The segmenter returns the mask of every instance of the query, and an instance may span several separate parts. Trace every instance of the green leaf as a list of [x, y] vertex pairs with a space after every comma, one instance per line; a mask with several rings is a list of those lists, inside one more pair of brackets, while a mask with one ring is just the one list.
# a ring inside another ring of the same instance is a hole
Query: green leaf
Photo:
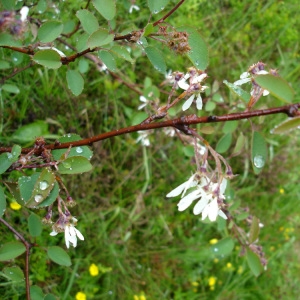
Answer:
[[152, 23], [148, 23], [145, 28], [143, 33], [143, 37], [144, 35], [145, 37], [149, 35], [155, 31], [155, 28]]
[[283, 134], [295, 129], [299, 129], [298, 128], [300, 125], [300, 117], [294, 117], [294, 118], [283, 121], [283, 122], [275, 127], [271, 132], [271, 133], [276, 134]]
[[39, 0], [37, 5], [36, 7], [36, 11], [40, 14], [44, 13], [47, 8], [47, 2], [44, 0]]
[[0, 46], [13, 46], [17, 47], [22, 46], [22, 44], [20, 40], [16, 40], [12, 35], [5, 33], [0, 33]]
[[2, 89], [3, 90], [7, 92], [15, 94], [19, 94], [20, 92], [19, 88], [15, 85], [9, 84], [5, 84], [1, 87]]
[[5, 261], [13, 259], [24, 253], [26, 250], [25, 246], [20, 242], [11, 242], [4, 244], [0, 249], [0, 261]]
[[248, 103], [249, 101], [251, 96], [250, 93], [247, 92], [242, 89], [242, 88], [231, 83], [226, 80], [224, 80], [223, 83], [234, 93], [243, 100]]
[[42, 300], [44, 299], [44, 295], [42, 289], [38, 286], [32, 285], [34, 286], [30, 286], [30, 299], [33, 300]]
[[84, 30], [85, 31], [89, 34], [91, 34], [96, 31], [99, 27], [99, 25], [96, 17], [89, 11], [85, 9], [81, 9], [83, 10], [78, 10], [76, 13], [76, 15], [80, 21], [81, 24]]
[[47, 294], [44, 299], [45, 300], [57, 300], [57, 298], [52, 294]]
[[254, 131], [253, 133], [252, 142], [252, 154], [251, 152], [252, 162], [255, 175], [256, 174], [260, 173], [266, 162], [267, 158], [267, 146], [265, 140], [262, 135], [258, 132]]
[[245, 143], [245, 138], [242, 132], [239, 135], [239, 136], [236, 143], [235, 147], [233, 151], [233, 153], [239, 153], [242, 149]]
[[238, 125], [238, 121], [234, 120], [236, 121], [229, 121], [225, 122], [225, 124], [222, 130], [224, 134], [225, 132], [225, 134], [228, 133], [233, 133], [236, 129]]
[[32, 142], [34, 141], [36, 137], [42, 136], [48, 134], [48, 124], [44, 121], [39, 120], [32, 123], [23, 126], [16, 130], [11, 138], [13, 140], [20, 143], [25, 143]]
[[2, 217], [6, 209], [6, 197], [4, 193], [3, 189], [0, 185], [0, 217]]
[[144, 112], [139, 112], [135, 114], [134, 115], [132, 119], [131, 124], [132, 125], [137, 125], [141, 123], [143, 121], [148, 117], [148, 114]]
[[64, 251], [61, 247], [55, 246], [51, 246], [53, 247], [49, 247], [47, 253], [49, 258], [54, 262], [60, 265], [67, 266], [71, 266], [71, 261], [70, 257], [65, 250]]
[[11, 66], [9, 62], [8, 61], [0, 60], [0, 70], [2, 70], [9, 69]]
[[100, 28], [92, 34], [91, 35], [88, 39], [87, 43], [89, 48], [94, 49], [92, 48], [98, 47], [111, 43], [114, 39], [114, 35], [109, 33], [108, 29]]
[[79, 50], [77, 51], [82, 51], [87, 49], [88, 48], [87, 43], [89, 36], [87, 33], [85, 33], [81, 34], [78, 38], [78, 39], [76, 47]]
[[247, 262], [249, 267], [252, 272], [256, 277], [259, 276], [262, 271], [262, 266], [259, 257], [251, 251], [249, 250], [247, 250], [246, 257]]
[[258, 84], [263, 88], [269, 91], [272, 95], [281, 100], [286, 102], [291, 103], [294, 97], [294, 91], [286, 81], [280, 77], [269, 74], [265, 74], [267, 75], [259, 75], [255, 76], [255, 80], [257, 84]]
[[74, 156], [68, 158], [61, 163], [59, 164], [58, 168], [60, 173], [63, 174], [79, 174], [90, 171], [92, 168], [92, 166], [88, 159], [84, 157], [80, 156]]
[[11, 154], [12, 153], [5, 152], [0, 155], [0, 174], [4, 173], [12, 164], [13, 163], [9, 158]]
[[228, 237], [225, 238], [221, 240], [217, 243], [211, 246], [211, 250], [216, 256], [220, 257], [224, 258], [223, 257], [228, 255], [231, 254], [232, 251], [234, 247], [234, 242], [232, 238]]
[[127, 49], [123, 46], [118, 45], [114, 45], [110, 50], [117, 55], [122, 58], [132, 63], [133, 61], [133, 60], [130, 55], [130, 54]]
[[60, 67], [61, 65], [61, 58], [59, 54], [54, 50], [48, 49], [50, 50], [42, 50], [35, 53], [32, 59], [37, 63], [45, 67], [52, 69], [56, 69]]
[[4, 183], [7, 188], [8, 188], [10, 192], [13, 196], [16, 201], [21, 205], [24, 203], [21, 201], [21, 197], [19, 187], [17, 183], [15, 182], [9, 182], [7, 181]]
[[183, 149], [184, 155], [188, 157], [192, 157], [195, 156], [194, 146], [189, 145], [185, 147], [183, 147]]
[[216, 151], [219, 153], [223, 153], [227, 151], [229, 148], [232, 142], [232, 137], [231, 133], [227, 133], [219, 140], [216, 147]]
[[204, 134], [211, 134], [215, 132], [215, 127], [209, 125], [205, 125], [207, 126], [204, 126], [200, 128], [200, 132]]
[[148, 0], [148, 5], [151, 12], [151, 13], [156, 14], [163, 10], [167, 4], [168, 4], [169, 0]]
[[44, 43], [52, 42], [53, 41], [62, 33], [63, 29], [63, 25], [61, 22], [57, 21], [47, 21], [39, 28], [38, 33], [38, 37], [41, 42]]
[[93, 0], [93, 2], [92, 2], [94, 6], [101, 15], [107, 20], [111, 20], [115, 17], [116, 11], [116, 1], [114, 0]]
[[145, 48], [145, 51], [148, 58], [156, 70], [163, 74], [167, 73], [166, 72], [166, 65], [163, 57], [161, 53], [157, 48], [150, 46]]
[[[80, 146], [78, 147], [73, 147], [70, 151], [67, 149], [64, 149], [52, 150], [51, 154], [56, 161], [58, 160], [67, 158], [75, 156], [82, 156], [88, 159], [89, 161], [92, 157], [93, 153], [88, 146]], [[57, 140], [61, 143], [68, 143], [73, 141], [77, 141], [82, 139], [79, 135], [75, 134], [67, 134], [62, 137], [61, 137]], [[66, 158], [65, 154], [66, 155], [68, 151], [69, 151], [69, 152]]]
[[42, 231], [42, 224], [40, 219], [36, 214], [32, 213], [31, 214], [28, 219], [28, 222], [29, 232], [32, 237], [35, 237], [40, 236], [40, 235]]
[[22, 150], [22, 147], [18, 145], [15, 145], [12, 147], [11, 156], [9, 156], [9, 160], [13, 162], [16, 162], [18, 160]]
[[99, 57], [109, 70], [114, 71], [116, 71], [117, 67], [116, 64], [115, 59], [111, 53], [107, 51], [101, 50], [103, 51], [99, 51], [98, 54]]
[[251, 229], [250, 227], [249, 242], [250, 244], [254, 242], [258, 239], [259, 231], [260, 231], [259, 222], [258, 218], [254, 216], [252, 220]]
[[7, 267], [3, 269], [3, 272], [5, 275], [9, 280], [17, 282], [18, 281], [24, 281], [25, 279], [23, 271], [17, 266], [12, 266], [14, 267]]
[[209, 57], [208, 48], [205, 42], [201, 36], [198, 31], [191, 27], [184, 26], [177, 29], [182, 32], [185, 31], [188, 33], [188, 43], [191, 49], [187, 56], [191, 61], [197, 69], [204, 70], [206, 69], [209, 63]]
[[68, 87], [75, 96], [76, 96], [80, 95], [84, 87], [84, 82], [83, 78], [80, 73], [76, 70], [68, 70], [66, 75], [68, 86]]

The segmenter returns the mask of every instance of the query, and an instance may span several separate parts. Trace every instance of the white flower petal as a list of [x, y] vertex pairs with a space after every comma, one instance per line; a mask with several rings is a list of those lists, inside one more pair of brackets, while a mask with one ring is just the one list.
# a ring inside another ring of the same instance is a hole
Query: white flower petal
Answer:
[[57, 233], [54, 229], [50, 234], [51, 236], [55, 236], [59, 233], [58, 232]]
[[240, 75], [240, 79], [244, 79], [248, 77], [250, 77], [250, 73], [248, 72], [244, 72]]
[[223, 195], [226, 189], [227, 185], [227, 180], [224, 178], [223, 177], [220, 187], [220, 195]]
[[65, 229], [65, 239], [66, 247], [69, 248], [70, 244], [69, 238], [70, 240], [69, 226], [66, 226]]
[[29, 9], [27, 6], [23, 6], [20, 11], [20, 15], [21, 15], [20, 19], [22, 22], [26, 21], [28, 15]]
[[268, 90], [264, 90], [263, 92], [263, 96], [265, 96], [269, 95], [269, 91]]
[[187, 83], [186, 83], [185, 79], [182, 79], [178, 81], [178, 85], [181, 89], [186, 90], [191, 86]]
[[197, 83], [201, 83], [207, 76], [207, 74], [205, 73], [202, 74], [192, 79], [192, 83], [194, 84]]
[[203, 195], [200, 201], [198, 201], [193, 210], [193, 213], [196, 215], [200, 214], [204, 209], [207, 205], [209, 201], [209, 197], [206, 196], [208, 195]]
[[238, 80], [233, 83], [235, 85], [242, 85], [246, 83], [251, 81], [251, 78], [246, 78]]
[[183, 105], [182, 108], [183, 111], [187, 110], [191, 105], [195, 97], [195, 94], [194, 94], [190, 96]]
[[201, 110], [203, 106], [202, 98], [200, 94], [201, 93], [199, 93], [196, 100], [196, 106], [198, 110]]
[[84, 240], [84, 236], [82, 234], [78, 229], [74, 228], [77, 236], [80, 240]]
[[218, 215], [224, 219], [226, 220], [227, 218], [226, 214], [221, 210], [219, 210]]
[[257, 75], [264, 75], [269, 74], [269, 72], [265, 70], [261, 70], [255, 73]]
[[218, 214], [219, 209], [218, 206], [217, 200], [218, 199], [214, 198], [209, 205], [209, 209], [208, 216], [211, 222], [212, 220], [212, 222], [216, 221]]
[[195, 190], [180, 200], [181, 201], [177, 204], [179, 212], [180, 211], [182, 211], [189, 207], [194, 200], [198, 198], [201, 193], [201, 191], [199, 190]]

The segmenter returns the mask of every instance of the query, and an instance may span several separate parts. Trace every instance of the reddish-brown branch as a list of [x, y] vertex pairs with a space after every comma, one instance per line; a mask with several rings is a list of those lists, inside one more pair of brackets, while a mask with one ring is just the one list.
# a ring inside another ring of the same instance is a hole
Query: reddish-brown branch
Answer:
[[26, 299], [29, 300], [30, 300], [30, 291], [29, 272], [29, 261], [30, 249], [34, 246], [30, 243], [17, 231], [7, 222], [2, 218], [0, 216], [0, 222], [4, 224], [7, 228], [19, 238], [24, 245], [26, 249], [25, 266], [25, 275], [26, 293]]
[[[70, 146], [75, 147], [79, 146], [90, 145], [96, 142], [117, 136], [125, 134], [134, 132], [167, 127], [174, 127], [188, 134], [190, 125], [205, 123], [213, 123], [246, 119], [260, 116], [278, 114], [283, 113], [290, 117], [294, 117], [298, 115], [298, 111], [300, 107], [300, 103], [293, 104], [274, 108], [250, 111], [245, 112], [228, 114], [220, 116], [214, 116], [216, 115], [199, 117], [195, 115], [191, 115], [185, 116], [171, 120], [161, 122], [151, 123], [141, 123], [141, 124], [120, 129], [114, 130], [110, 132], [104, 133], [88, 138], [77, 141], [70, 142], [66, 143], [46, 145], [45, 148], [51, 150], [56, 149], [60, 149], [69, 148]], [[11, 152], [11, 147], [0, 147], [0, 153], [7, 152]], [[25, 148], [21, 150], [23, 154], [30, 152], [34, 148]]]

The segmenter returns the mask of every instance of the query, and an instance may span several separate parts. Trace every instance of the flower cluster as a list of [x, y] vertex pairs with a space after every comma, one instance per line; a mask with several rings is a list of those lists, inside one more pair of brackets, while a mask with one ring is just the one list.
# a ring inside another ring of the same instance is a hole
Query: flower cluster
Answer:
[[[202, 174], [195, 173], [185, 182], [167, 194], [167, 197], [175, 197], [181, 194], [181, 199], [177, 205], [179, 211], [183, 211], [189, 207], [194, 201], [198, 199], [198, 201], [194, 207], [193, 212], [195, 215], [202, 214], [202, 221], [208, 217], [211, 222], [215, 221], [217, 219], [218, 215], [227, 220], [226, 214], [222, 211], [220, 207], [221, 207], [225, 198], [224, 194], [226, 187], [227, 181], [224, 177], [220, 183], [215, 183], [211, 181], [208, 177]], [[193, 189], [186, 195], [185, 195], [189, 189]]]
[[29, 8], [25, 6], [21, 8], [20, 13], [20, 18], [17, 17], [14, 11], [6, 11], [0, 12], [0, 31], [6, 32], [10, 32], [13, 35], [22, 35], [26, 28], [26, 22], [29, 9]]
[[182, 108], [183, 111], [187, 110], [190, 107], [196, 97], [196, 106], [198, 110], [201, 110], [203, 106], [203, 100], [202, 102], [201, 92], [202, 92], [207, 88], [209, 87], [205, 86], [202, 86], [201, 83], [203, 80], [207, 78], [207, 74], [203, 72], [192, 67], [192, 68], [189, 69], [187, 74], [182, 77], [178, 82], [178, 86], [182, 89], [186, 91], [190, 94], [192, 94], [186, 101], [183, 105]]
[[58, 233], [63, 232], [65, 233], [65, 239], [66, 247], [69, 248], [71, 243], [73, 247], [77, 247], [77, 238], [81, 239], [79, 240], [84, 240], [84, 238], [80, 231], [77, 229], [75, 227], [77, 223], [77, 219], [75, 218], [67, 211], [67, 213], [60, 213], [60, 216], [58, 220], [52, 227], [53, 231], [49, 234], [52, 236], [56, 236]]

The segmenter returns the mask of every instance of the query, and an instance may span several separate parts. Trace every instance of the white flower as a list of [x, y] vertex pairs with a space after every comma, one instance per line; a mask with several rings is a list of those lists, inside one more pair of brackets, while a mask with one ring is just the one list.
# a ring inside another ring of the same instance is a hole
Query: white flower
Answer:
[[129, 9], [129, 11], [130, 15], [133, 11], [134, 8], [137, 12], [138, 11], [140, 10], [139, 6], [135, 5], [131, 5]]
[[38, 49], [43, 50], [48, 50], [48, 49], [56, 51], [61, 57], [66, 57], [66, 55], [61, 51], [54, 47], [44, 46], [39, 46]]
[[[265, 70], [260, 70], [256, 71], [252, 66], [253, 71], [251, 71], [256, 73], [243, 72], [240, 76], [240, 79], [234, 82], [233, 84], [239, 86], [252, 81], [253, 75], [263, 75], [268, 74], [270, 73]], [[256, 91], [254, 84], [251, 90], [251, 96], [253, 96]], [[269, 94], [269, 91], [264, 89], [263, 92], [263, 96], [265, 96]], [[256, 85], [257, 87], [257, 84]]]
[[21, 15], [20, 19], [23, 23], [24, 22], [28, 19], [27, 18], [28, 15], [29, 9], [27, 6], [23, 6], [20, 11], [20, 15]]
[[147, 105], [149, 101], [146, 97], [142, 96], [140, 96], [139, 99], [142, 103], [143, 102], [140, 106], [139, 104], [138, 110], [140, 110], [144, 108], [146, 105], [147, 107]]
[[[197, 76], [192, 77], [191, 76], [188, 72], [182, 79], [178, 81], [178, 86], [182, 89], [193, 93], [186, 101], [183, 105], [182, 108], [183, 111], [187, 110], [191, 105], [196, 97], [196, 106], [198, 110], [201, 110], [203, 106], [202, 98], [200, 93], [204, 91], [207, 87], [208, 86], [203, 86], [199, 84], [207, 77], [207, 73], [203, 73]], [[190, 78], [191, 77], [191, 78], [188, 84], [186, 80]]]
[[148, 137], [149, 133], [150, 132], [144, 131], [138, 131], [139, 136], [136, 140], [136, 144], [137, 143], [141, 142], [142, 145], [147, 147], [150, 146], [150, 141]]
[[[69, 223], [65, 223], [64, 226], [65, 239], [66, 247], [69, 248], [71, 243], [73, 247], [76, 247], [77, 245], [77, 238], [81, 239], [79, 240], [84, 240], [84, 238], [80, 231], [77, 229], [76, 229], [74, 225]], [[60, 232], [56, 231], [56, 228], [54, 227], [52, 232], [50, 234], [51, 236], [55, 236]], [[73, 219], [75, 219], [72, 221], [76, 222], [77, 221], [74, 217]], [[60, 226], [59, 228], [61, 228]]]
[[[174, 197], [179, 195], [182, 193], [182, 198], [177, 205], [179, 211], [183, 211], [189, 207], [196, 199], [200, 199], [194, 207], [193, 212], [195, 215], [202, 214], [202, 220], [206, 219], [207, 216], [211, 222], [216, 221], [218, 215], [227, 220], [227, 217], [223, 211], [219, 207], [218, 200], [224, 200], [225, 198], [224, 194], [227, 183], [227, 179], [223, 179], [219, 187], [218, 183], [214, 183], [210, 182], [208, 177], [202, 176], [200, 181], [195, 181], [195, 173], [190, 179], [176, 188], [167, 195], [167, 197]], [[185, 196], [186, 191], [192, 187], [196, 187], [197, 188]], [[219, 189], [219, 192], [216, 196], [215, 191]]]

